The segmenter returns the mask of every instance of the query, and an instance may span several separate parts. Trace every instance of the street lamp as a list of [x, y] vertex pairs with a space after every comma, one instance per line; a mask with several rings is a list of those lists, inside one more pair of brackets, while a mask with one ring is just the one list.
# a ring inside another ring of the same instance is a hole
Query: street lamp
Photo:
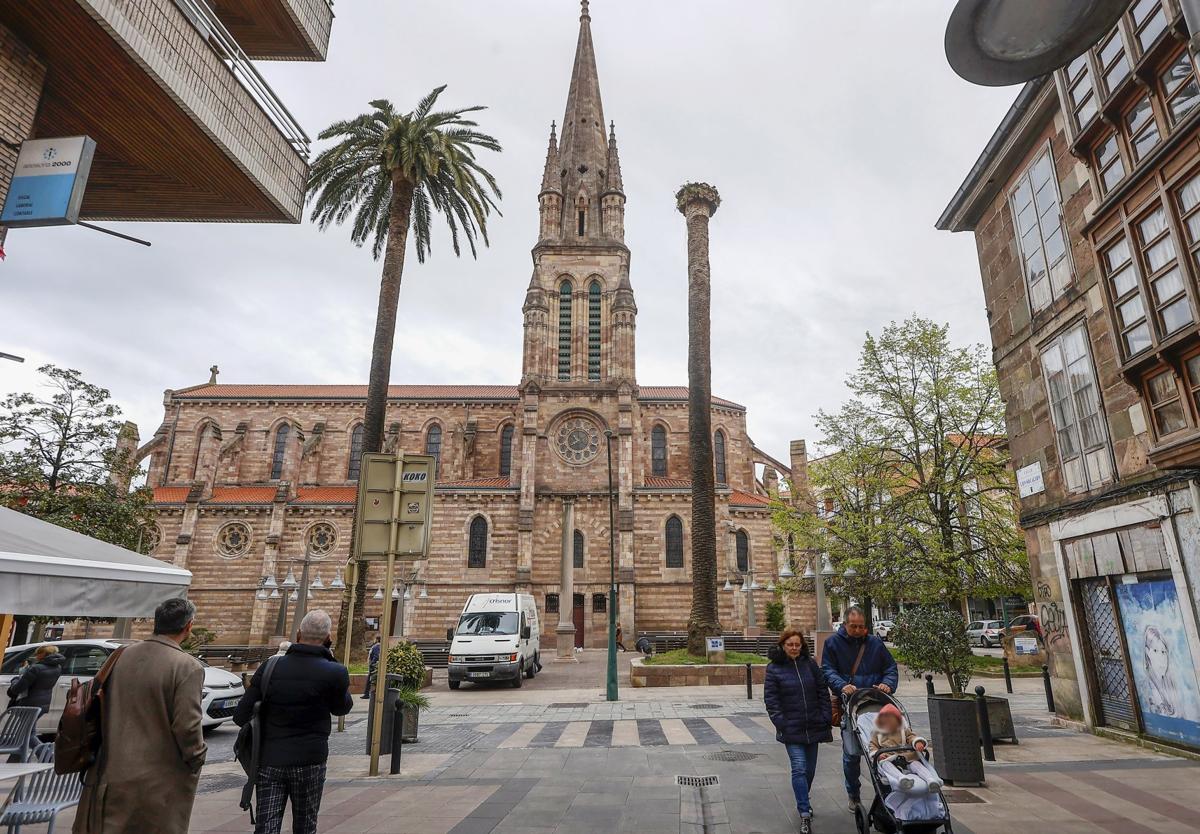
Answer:
[[618, 691], [616, 645], [617, 588], [615, 574], [615, 544], [616, 528], [612, 466], [612, 441], [614, 434], [610, 428], [605, 430], [606, 443], [609, 517], [610, 584], [608, 606], [608, 645], [606, 699], [612, 702], [618, 701]]

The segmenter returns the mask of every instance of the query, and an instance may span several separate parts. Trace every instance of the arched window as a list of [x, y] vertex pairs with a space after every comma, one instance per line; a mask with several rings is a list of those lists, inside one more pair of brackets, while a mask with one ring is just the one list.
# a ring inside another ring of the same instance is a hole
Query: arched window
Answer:
[[575, 529], [573, 539], [573, 565], [575, 569], [582, 569], [584, 566], [584, 537], [581, 531]]
[[658, 476], [667, 476], [667, 433], [665, 427], [660, 424], [653, 427], [651, 436], [652, 446], [652, 474]]
[[502, 429], [500, 441], [499, 475], [506, 477], [511, 474], [511, 464], [514, 433], [514, 425], [508, 424]]
[[569, 281], [565, 280], [560, 284], [558, 346], [558, 380], [569, 380], [571, 375], [572, 309], [572, 289]]
[[790, 570], [795, 571], [797, 567], [795, 552], [795, 543], [793, 533], [788, 533], [787, 538], [787, 552], [788, 566]]
[[214, 433], [215, 429], [214, 424], [210, 422], [206, 422], [196, 433], [195, 447], [193, 456], [192, 475], [193, 480], [200, 478], [201, 474], [199, 470], [201, 457], [205, 445]]
[[666, 521], [666, 558], [665, 567], [670, 568], [684, 568], [683, 526], [679, 517], [672, 515]]
[[749, 545], [748, 536], [744, 530], [738, 530], [735, 535], [736, 549], [736, 556], [737, 570], [744, 573], [749, 570]]
[[727, 483], [725, 452], [725, 436], [723, 430], [719, 430], [714, 434], [713, 452], [714, 458], [715, 476], [717, 484], [723, 484]]
[[484, 516], [477, 516], [472, 520], [469, 530], [468, 553], [468, 568], [484, 568], [486, 565], [488, 524]]
[[599, 282], [593, 281], [589, 287], [588, 300], [588, 378], [592, 381], [599, 381], [601, 377], [601, 288]]
[[361, 459], [363, 451], [363, 446], [364, 426], [361, 423], [353, 428], [351, 434], [350, 453], [347, 479], [353, 481], [358, 481], [360, 476], [361, 468]]
[[290, 425], [285, 423], [278, 427], [276, 433], [272, 459], [271, 473], [270, 478], [276, 481], [282, 477], [285, 459], [287, 445], [290, 435]]
[[440, 468], [440, 451], [442, 443], [442, 430], [439, 424], [435, 423], [427, 430], [425, 449], [425, 454], [435, 457], [435, 477]]

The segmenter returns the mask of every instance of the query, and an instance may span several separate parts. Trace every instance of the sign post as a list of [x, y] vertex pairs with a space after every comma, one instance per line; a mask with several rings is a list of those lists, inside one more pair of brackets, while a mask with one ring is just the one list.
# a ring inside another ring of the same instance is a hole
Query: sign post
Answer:
[[386, 561], [381, 620], [381, 649], [374, 690], [372, 729], [370, 744], [370, 776], [378, 776], [386, 686], [386, 668], [393, 627], [391, 606], [396, 560], [415, 561], [427, 556], [436, 458], [428, 455], [405, 455], [367, 454], [362, 456], [355, 530], [355, 551], [358, 562]]

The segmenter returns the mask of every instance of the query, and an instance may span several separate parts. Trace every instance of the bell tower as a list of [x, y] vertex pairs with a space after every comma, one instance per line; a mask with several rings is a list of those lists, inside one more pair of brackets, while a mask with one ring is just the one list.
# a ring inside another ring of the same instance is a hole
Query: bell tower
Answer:
[[625, 198], [614, 124], [605, 122], [593, 44], [588, 0], [583, 0], [576, 52], [561, 130], [552, 122], [539, 201], [539, 239], [532, 252], [534, 267], [524, 306], [523, 380], [551, 387], [613, 387], [622, 382], [634, 383], [634, 334], [637, 310], [629, 277], [630, 253], [624, 242]]

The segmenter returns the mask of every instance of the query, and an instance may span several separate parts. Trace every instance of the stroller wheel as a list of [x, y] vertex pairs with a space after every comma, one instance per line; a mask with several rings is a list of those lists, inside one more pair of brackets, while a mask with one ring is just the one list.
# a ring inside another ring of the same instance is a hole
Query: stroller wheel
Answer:
[[870, 830], [870, 824], [868, 814], [861, 804], [856, 805], [855, 816], [856, 827], [859, 834], [869, 834]]
[[950, 821], [946, 821], [944, 825], [944, 834], [953, 834], [953, 830]]

